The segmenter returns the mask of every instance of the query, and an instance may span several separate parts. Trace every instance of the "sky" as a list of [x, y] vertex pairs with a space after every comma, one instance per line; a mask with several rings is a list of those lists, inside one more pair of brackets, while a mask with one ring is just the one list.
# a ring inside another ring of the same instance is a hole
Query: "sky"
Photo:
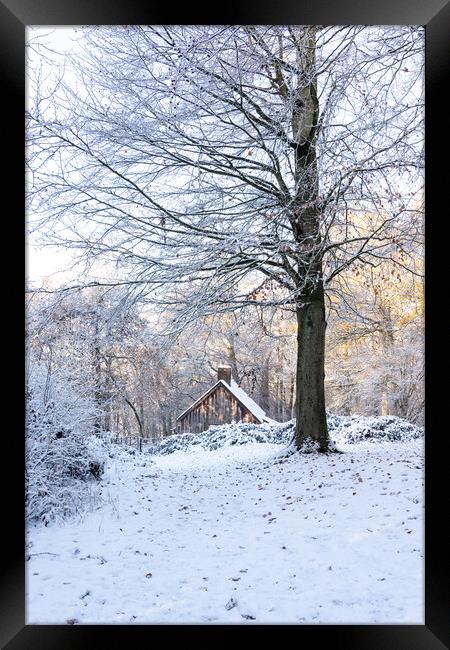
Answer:
[[44, 284], [55, 284], [62, 280], [68, 276], [67, 267], [68, 260], [70, 253], [63, 249], [56, 249], [52, 250], [34, 245], [32, 237], [29, 237], [26, 246], [26, 273], [27, 281], [36, 286], [40, 286]]
[[[26, 273], [27, 283], [35, 287], [39, 287], [43, 285], [54, 286], [77, 279], [77, 273], [71, 273], [70, 269], [75, 258], [73, 252], [58, 247], [40, 247], [36, 236], [28, 232], [26, 239]], [[74, 48], [77, 37], [78, 26], [28, 26], [26, 30], [27, 43], [40, 42], [45, 42], [49, 55], [53, 61], [57, 61], [59, 54], [67, 52]], [[27, 65], [31, 64], [36, 56], [31, 46], [27, 51]], [[29, 87], [27, 83], [27, 101], [29, 97]], [[27, 214], [27, 224], [31, 215]]]

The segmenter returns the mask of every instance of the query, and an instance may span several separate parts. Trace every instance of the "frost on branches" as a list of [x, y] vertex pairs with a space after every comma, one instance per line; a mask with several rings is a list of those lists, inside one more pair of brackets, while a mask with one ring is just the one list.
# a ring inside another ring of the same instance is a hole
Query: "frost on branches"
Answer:
[[86, 269], [111, 263], [114, 273], [102, 283], [124, 286], [136, 301], [153, 306], [162, 316], [171, 311], [169, 333], [178, 334], [199, 319], [248, 308], [285, 310], [294, 317], [297, 349], [296, 382], [296, 449], [301, 449], [308, 438], [319, 443], [322, 452], [329, 448], [325, 403], [325, 329], [329, 310], [339, 316], [350, 313], [360, 324], [376, 326], [361, 309], [357, 281], [363, 269], [375, 272], [384, 262], [417, 275], [416, 259], [423, 246], [423, 27], [410, 26], [95, 26], [81, 29], [72, 55], [52, 59], [35, 38], [30, 40], [30, 99], [27, 114], [28, 197], [34, 227], [47, 242], [74, 250]]
[[97, 410], [94, 400], [82, 386], [60, 369], [51, 374], [42, 362], [30, 361], [26, 397], [26, 514], [29, 521], [41, 521], [46, 525], [80, 513], [96, 500], [96, 480], [101, 474], [104, 461], [105, 441], [91, 434]]

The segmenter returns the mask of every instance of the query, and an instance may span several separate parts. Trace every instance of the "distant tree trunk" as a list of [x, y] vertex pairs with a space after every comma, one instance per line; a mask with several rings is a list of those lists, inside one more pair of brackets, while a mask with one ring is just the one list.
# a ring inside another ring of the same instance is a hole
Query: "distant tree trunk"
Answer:
[[284, 422], [286, 418], [286, 412], [287, 408], [286, 399], [286, 382], [282, 378], [280, 382], [281, 384], [281, 420]]
[[[383, 354], [385, 359], [388, 359], [394, 344], [394, 340], [392, 316], [390, 308], [386, 305], [381, 308], [384, 323], [382, 332], [381, 333], [381, 341]], [[388, 371], [385, 376], [383, 381], [380, 399], [380, 414], [384, 416], [394, 413], [392, 395], [393, 389], [393, 383], [391, 380], [391, 373], [388, 366]]]
[[105, 402], [104, 431], [110, 431], [111, 427], [111, 420], [112, 406], [111, 402], [112, 398], [112, 361], [111, 357], [108, 357], [106, 365], [105, 380], [105, 393], [104, 398]]
[[95, 394], [95, 400], [97, 405], [100, 412], [95, 419], [94, 428], [97, 432], [101, 431], [102, 425], [102, 416], [101, 412], [104, 406], [103, 401], [102, 379], [101, 360], [101, 354], [100, 347], [96, 344], [93, 351], [94, 359], [94, 369], [96, 385]]
[[261, 379], [260, 402], [260, 406], [268, 415], [270, 410], [270, 380], [269, 382], [270, 374], [270, 357], [266, 357], [263, 363], [261, 371]]
[[290, 382], [290, 391], [289, 412], [289, 418], [292, 419], [295, 417], [295, 379], [293, 376]]
[[140, 416], [139, 414], [141, 424], [142, 436], [146, 438], [146, 431], [145, 420], [144, 409], [143, 396], [141, 392], [139, 403], [139, 410]]
[[275, 417], [277, 421], [281, 421], [282, 419], [281, 392], [280, 389], [280, 379], [278, 378], [276, 379], [275, 388]]
[[142, 438], [144, 434], [142, 422], [136, 409], [132, 403], [131, 401], [126, 398], [124, 398], [126, 403], [129, 405], [133, 412], [138, 423], [139, 429], [139, 434]]
[[231, 368], [232, 379], [238, 383], [239, 383], [239, 379], [238, 366], [234, 340], [235, 334], [232, 330], [227, 337], [227, 344], [226, 342], [227, 350], [227, 360]]
[[92, 353], [93, 357], [92, 359], [95, 381], [95, 399], [99, 412], [94, 421], [94, 430], [97, 432], [101, 431], [102, 427], [102, 418], [104, 407], [103, 380], [102, 376], [101, 357], [99, 316], [97, 312], [94, 312], [94, 332]]

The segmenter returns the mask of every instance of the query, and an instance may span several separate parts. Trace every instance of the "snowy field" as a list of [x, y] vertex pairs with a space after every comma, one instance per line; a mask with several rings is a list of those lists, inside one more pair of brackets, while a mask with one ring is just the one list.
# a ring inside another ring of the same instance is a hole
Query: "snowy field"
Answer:
[[424, 623], [423, 510], [423, 438], [403, 442], [371, 441], [339, 445], [345, 453], [326, 456], [314, 454], [277, 458], [284, 445], [265, 442], [229, 445], [212, 450], [193, 445], [182, 451], [154, 456], [132, 455], [121, 450], [110, 461], [100, 486], [103, 502], [80, 519], [60, 526], [32, 526], [27, 535], [27, 624], [140, 623]]

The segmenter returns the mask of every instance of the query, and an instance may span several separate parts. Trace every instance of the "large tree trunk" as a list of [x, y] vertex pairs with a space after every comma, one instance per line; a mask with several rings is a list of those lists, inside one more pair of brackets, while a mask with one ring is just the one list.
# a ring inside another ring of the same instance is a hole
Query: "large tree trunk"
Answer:
[[296, 382], [296, 429], [295, 442], [298, 450], [309, 449], [311, 442], [317, 443], [320, 451], [328, 451], [329, 443], [325, 407], [324, 380], [325, 332], [325, 313], [320, 226], [319, 189], [316, 148], [319, 107], [317, 92], [315, 49], [315, 27], [305, 27], [298, 30], [298, 64], [302, 72], [299, 77], [298, 87], [293, 102], [292, 131], [296, 143], [295, 160], [295, 174], [297, 185], [296, 200], [292, 210], [291, 222], [299, 253], [297, 271], [298, 292], [297, 313], [298, 329], [297, 336], [298, 346]]
[[297, 308], [297, 314], [298, 330], [297, 334], [298, 350], [296, 384], [296, 427], [295, 442], [297, 449], [303, 449], [312, 441], [318, 443], [319, 451], [328, 452], [329, 442], [325, 408], [324, 375], [325, 330], [326, 326], [325, 319], [324, 291], [321, 285], [313, 293], [304, 305]]

